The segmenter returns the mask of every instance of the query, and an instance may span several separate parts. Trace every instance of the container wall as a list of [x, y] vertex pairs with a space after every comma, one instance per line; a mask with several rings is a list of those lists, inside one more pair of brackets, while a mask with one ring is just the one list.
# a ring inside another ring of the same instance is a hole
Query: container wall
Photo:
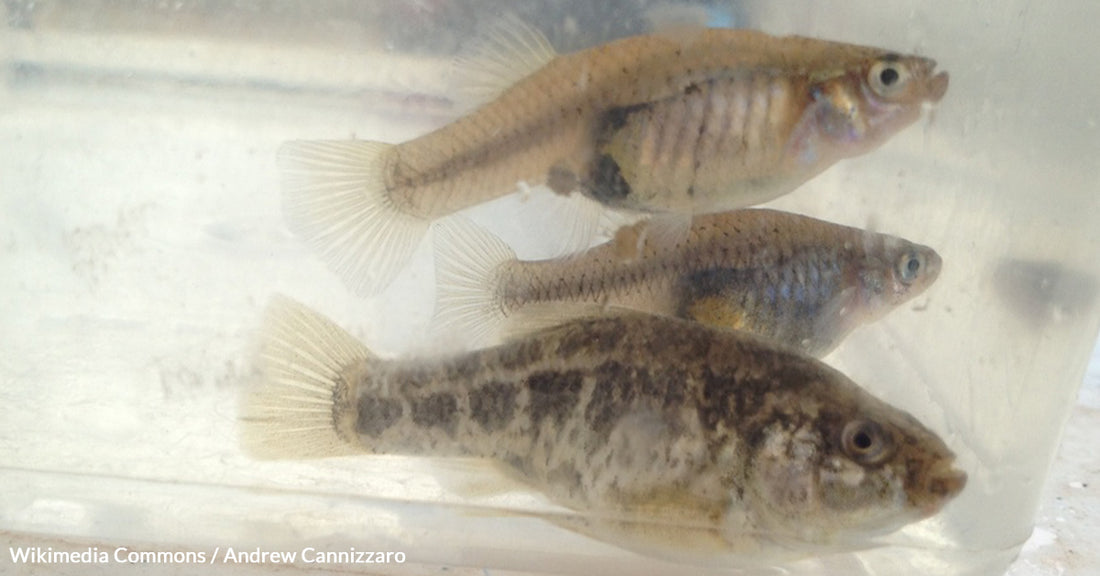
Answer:
[[[544, 519], [569, 512], [480, 466], [392, 457], [286, 462], [254, 462], [239, 450], [236, 419], [239, 390], [255, 376], [251, 361], [263, 308], [273, 292], [286, 293], [337, 320], [382, 356], [423, 352], [434, 296], [430, 240], [421, 245], [414, 263], [379, 298], [357, 299], [283, 226], [275, 150], [286, 139], [358, 138], [400, 142], [452, 120], [462, 105], [447, 78], [452, 56], [506, 5], [539, 28], [563, 51], [682, 22], [758, 28], [776, 34], [802, 34], [929, 55], [952, 74], [948, 96], [924, 119], [867, 156], [842, 162], [773, 206], [899, 236], [936, 248], [945, 261], [941, 277], [928, 292], [878, 323], [859, 329], [826, 361], [889, 403], [909, 411], [945, 438], [970, 476], [966, 490], [939, 515], [889, 537], [882, 548], [784, 566], [791, 573], [990, 574], [1001, 573], [1030, 532], [1041, 488], [1100, 324], [1097, 254], [1100, 247], [1100, 133], [1091, 23], [1100, 22], [1100, 6], [1090, 2], [1034, 3], [743, 2], [700, 4], [488, 2], [13, 2], [0, 4], [0, 409], [0, 529], [20, 546], [203, 551], [238, 548], [402, 551], [407, 563], [352, 570], [404, 574], [438, 570], [659, 574], [681, 570], [566, 531]], [[553, 227], [524, 205], [548, 200], [510, 197], [470, 212], [528, 258], [554, 254]]]

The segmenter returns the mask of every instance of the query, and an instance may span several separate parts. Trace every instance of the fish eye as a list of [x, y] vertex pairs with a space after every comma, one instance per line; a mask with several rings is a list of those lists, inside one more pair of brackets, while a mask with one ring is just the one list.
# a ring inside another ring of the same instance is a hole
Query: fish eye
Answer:
[[875, 93], [885, 97], [898, 93], [906, 86], [909, 77], [909, 73], [902, 63], [892, 59], [883, 59], [873, 65], [868, 75], [868, 82]]
[[910, 252], [903, 255], [899, 260], [897, 264], [897, 274], [899, 279], [904, 283], [908, 284], [914, 281], [921, 272], [924, 267], [923, 259], [920, 254], [914, 252]]
[[879, 74], [879, 79], [882, 84], [887, 87], [892, 85], [901, 77], [897, 70], [891, 67], [884, 67]]
[[862, 464], [879, 464], [892, 454], [893, 448], [890, 436], [880, 425], [873, 421], [865, 420], [855, 420], [848, 423], [842, 431], [842, 447], [845, 454]]

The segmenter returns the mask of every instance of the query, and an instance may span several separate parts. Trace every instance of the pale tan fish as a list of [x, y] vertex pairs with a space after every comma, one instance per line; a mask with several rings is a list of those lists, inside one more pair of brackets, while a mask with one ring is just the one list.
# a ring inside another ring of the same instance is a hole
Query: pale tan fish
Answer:
[[[864, 154], [919, 118], [923, 105], [940, 100], [949, 86], [946, 72], [936, 73], [934, 60], [879, 49], [801, 37], [776, 37], [750, 30], [700, 29], [691, 34], [634, 36], [567, 55], [556, 55], [541, 32], [516, 24], [496, 29], [459, 73], [497, 88], [493, 100], [438, 130], [398, 145], [364, 141], [292, 141], [280, 148], [285, 210], [289, 227], [312, 246], [345, 281], [361, 295], [382, 290], [403, 267], [433, 220], [516, 191], [518, 185], [546, 185], [563, 195], [576, 191], [608, 208], [685, 216], [750, 206], [785, 194], [842, 158]], [[598, 217], [598, 210], [577, 210], [587, 218]]]
[[953, 466], [955, 457], [938, 436], [906, 413], [880, 401], [825, 364], [744, 334], [671, 318], [632, 314], [574, 321], [495, 348], [439, 359], [382, 360], [330, 321], [299, 304], [279, 297], [270, 308], [259, 360], [263, 381], [248, 391], [242, 406], [243, 442], [249, 453], [262, 458], [302, 458], [349, 454], [390, 454], [487, 460], [576, 514], [557, 522], [594, 537], [644, 553], [701, 562], [751, 563], [872, 546], [876, 537], [935, 514], [964, 488], [967, 475]]
[[745, 209], [695, 217], [686, 237], [649, 232], [660, 224], [649, 220], [619, 230], [613, 240], [584, 252], [552, 260], [522, 261], [500, 240], [460, 216], [439, 222], [435, 232], [437, 297], [435, 325], [442, 333], [461, 334], [464, 342], [475, 346], [618, 307], [678, 317], [719, 327], [747, 331], [819, 358], [830, 352], [856, 327], [876, 320], [928, 289], [938, 277], [943, 262], [933, 249], [897, 237], [844, 226], [796, 214], [764, 209]]

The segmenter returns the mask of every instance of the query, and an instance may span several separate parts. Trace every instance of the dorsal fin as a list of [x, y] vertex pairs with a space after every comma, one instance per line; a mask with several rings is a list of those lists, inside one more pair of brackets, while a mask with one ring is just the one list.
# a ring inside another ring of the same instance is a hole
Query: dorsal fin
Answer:
[[453, 61], [451, 85], [464, 100], [476, 105], [489, 101], [517, 82], [543, 67], [558, 55], [542, 32], [526, 23], [514, 15], [506, 15], [491, 24]]

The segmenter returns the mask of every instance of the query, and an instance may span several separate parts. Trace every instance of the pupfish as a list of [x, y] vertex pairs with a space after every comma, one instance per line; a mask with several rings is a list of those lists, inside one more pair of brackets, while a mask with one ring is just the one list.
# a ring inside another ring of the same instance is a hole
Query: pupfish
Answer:
[[719, 327], [747, 331], [819, 358], [830, 352], [856, 327], [873, 321], [925, 291], [938, 277], [943, 262], [934, 249], [893, 236], [862, 230], [791, 213], [765, 209], [744, 209], [694, 217], [687, 237], [662, 232], [659, 222], [645, 221], [620, 229], [611, 241], [578, 254], [550, 260], [520, 261], [505, 243], [459, 216], [439, 222], [435, 233], [437, 290], [436, 325], [440, 331], [461, 334], [465, 343], [477, 344], [618, 307], [683, 318]]
[[558, 522], [590, 536], [639, 552], [706, 563], [717, 557], [745, 563], [860, 548], [876, 537], [935, 514], [964, 488], [967, 478], [942, 440], [912, 416], [881, 401], [823, 363], [745, 334], [672, 318], [632, 313], [577, 320], [492, 348], [438, 359], [381, 359], [331, 321], [281, 296], [270, 306], [259, 356], [261, 381], [247, 392], [242, 409], [243, 441], [248, 452], [260, 458], [302, 458], [357, 454], [387, 454], [486, 460], [575, 514]]
[[841, 159], [867, 153], [919, 118], [923, 105], [940, 101], [948, 88], [948, 76], [930, 59], [881, 49], [803, 37], [777, 37], [750, 30], [713, 29], [630, 37], [570, 54], [558, 55], [539, 31], [510, 20], [477, 44], [455, 74], [491, 95], [484, 104], [440, 129], [399, 144], [364, 141], [291, 141], [280, 148], [284, 208], [289, 228], [308, 243], [359, 294], [373, 294], [386, 287], [405, 265], [433, 220], [529, 186], [545, 185], [559, 194], [585, 196], [577, 218], [594, 219], [604, 208], [646, 214], [697, 215], [755, 205], [785, 194]]

